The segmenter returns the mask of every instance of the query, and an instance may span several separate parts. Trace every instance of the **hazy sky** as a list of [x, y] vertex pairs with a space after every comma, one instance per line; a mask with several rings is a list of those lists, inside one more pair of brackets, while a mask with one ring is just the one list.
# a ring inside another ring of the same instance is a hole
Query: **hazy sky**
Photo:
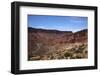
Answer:
[[43, 15], [28, 15], [28, 27], [38, 28], [47, 29], [54, 29], [52, 30], [56, 29], [54, 30], [67, 31], [71, 31], [75, 32], [83, 29], [87, 29], [88, 23], [88, 17], [84, 17], [74, 16], [57, 16]]

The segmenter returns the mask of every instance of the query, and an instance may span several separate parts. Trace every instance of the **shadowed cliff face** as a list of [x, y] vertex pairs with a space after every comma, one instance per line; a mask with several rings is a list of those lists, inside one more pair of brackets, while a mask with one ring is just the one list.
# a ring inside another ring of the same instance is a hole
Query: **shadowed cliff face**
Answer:
[[[86, 48], [83, 49], [86, 49], [87, 48], [87, 38], [88, 40], [87, 36], [88, 37], [87, 33], [88, 35], [87, 31], [89, 30], [85, 29], [80, 31], [78, 31], [74, 33], [71, 31], [66, 31], [50, 30], [40, 29], [30, 28], [29, 26], [28, 31], [28, 60], [42, 60], [42, 59], [44, 56], [44, 55], [48, 55], [45, 57], [44, 61], [45, 60], [48, 60], [48, 57], [47, 56], [49, 56], [51, 54], [53, 54], [59, 52], [63, 52], [66, 48], [69, 49], [67, 48], [72, 49], [73, 47], [77, 48], [76, 47], [78, 48], [82, 45], [86, 46]], [[32, 58], [34, 59], [31, 58], [34, 57], [34, 56], [38, 58], [36, 59]], [[52, 59], [55, 59], [57, 58], [57, 56], [54, 58]], [[87, 56], [83, 57], [84, 58]]]

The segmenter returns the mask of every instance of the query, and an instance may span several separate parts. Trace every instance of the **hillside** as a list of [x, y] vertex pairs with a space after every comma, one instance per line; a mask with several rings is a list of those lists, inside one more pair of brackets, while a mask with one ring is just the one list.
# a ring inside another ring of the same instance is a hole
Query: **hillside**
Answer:
[[[77, 58], [87, 58], [87, 29], [81, 30], [74, 33], [71, 31], [64, 31], [54, 30], [38, 29], [29, 27], [28, 30], [28, 60], [42, 60], [57, 59], [66, 59], [70, 58], [75, 59], [75, 57], [71, 57], [75, 54], [76, 56], [76, 52], [78, 52], [79, 50], [79, 52], [76, 57]], [[81, 50], [82, 54], [81, 56], [80, 49], [82, 50], [82, 52]], [[66, 55], [67, 57], [63, 57]], [[58, 54], [63, 54], [61, 55]], [[84, 55], [83, 53], [84, 51]], [[67, 55], [68, 53], [68, 56]], [[78, 56], [80, 57], [77, 57]]]

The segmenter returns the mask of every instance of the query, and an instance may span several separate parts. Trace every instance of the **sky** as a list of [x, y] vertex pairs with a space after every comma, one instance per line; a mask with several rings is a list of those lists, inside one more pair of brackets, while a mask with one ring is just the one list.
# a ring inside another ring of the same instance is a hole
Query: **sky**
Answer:
[[70, 31], [74, 32], [79, 31], [83, 29], [87, 29], [88, 23], [88, 17], [84, 17], [74, 16], [58, 16], [44, 15], [28, 15], [28, 27], [39, 28], [44, 29], [55, 30], [66, 31]]

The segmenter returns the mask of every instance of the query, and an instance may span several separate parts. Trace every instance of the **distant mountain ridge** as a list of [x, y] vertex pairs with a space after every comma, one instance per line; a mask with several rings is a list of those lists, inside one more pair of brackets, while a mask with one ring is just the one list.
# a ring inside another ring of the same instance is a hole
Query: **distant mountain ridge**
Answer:
[[40, 29], [29, 27], [28, 28], [28, 29], [31, 33], [32, 31], [37, 32], [44, 32], [44, 31], [48, 33], [50, 32], [53, 33], [72, 33], [72, 31], [65, 31], [55, 30], [45, 29], [41, 29], [40, 27]]
[[[66, 31], [54, 30], [55, 29], [51, 30], [53, 29], [48, 29], [36, 28], [28, 27], [28, 31], [32, 32], [33, 31], [41, 31], [50, 32], [48, 31], [53, 32], [57, 32], [68, 33], [66, 32], [70, 33], [73, 33], [72, 31]], [[84, 30], [76, 31], [79, 32], [84, 31], [84, 32], [88, 30], [86, 29], [82, 29]], [[75, 33], [77, 32], [74, 32], [74, 34]]]

